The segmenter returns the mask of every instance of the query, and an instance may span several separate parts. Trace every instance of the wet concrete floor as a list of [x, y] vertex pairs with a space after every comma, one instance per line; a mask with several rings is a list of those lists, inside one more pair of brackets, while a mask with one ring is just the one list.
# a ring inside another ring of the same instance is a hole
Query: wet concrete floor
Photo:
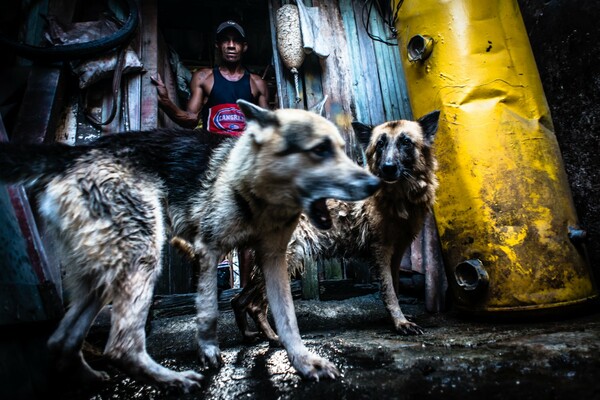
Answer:
[[[109, 368], [114, 381], [101, 387], [60, 393], [62, 399], [306, 399], [419, 399], [430, 398], [463, 399], [477, 398], [488, 399], [600, 399], [600, 312], [579, 314], [552, 320], [509, 322], [476, 321], [457, 317], [454, 313], [428, 314], [421, 302], [412, 298], [401, 299], [401, 306], [427, 332], [420, 336], [400, 336], [393, 332], [381, 299], [377, 294], [339, 301], [296, 301], [296, 308], [301, 334], [308, 348], [336, 363], [343, 376], [333, 381], [328, 380], [317, 382], [304, 381], [292, 369], [283, 350], [263, 342], [248, 345], [242, 342], [231, 311], [221, 312], [219, 336], [225, 364], [219, 371], [205, 371], [206, 379], [202, 389], [187, 395], [173, 393], [136, 382]], [[162, 364], [178, 370], [198, 369], [195, 357], [193, 315], [153, 319], [148, 339], [148, 351]]]

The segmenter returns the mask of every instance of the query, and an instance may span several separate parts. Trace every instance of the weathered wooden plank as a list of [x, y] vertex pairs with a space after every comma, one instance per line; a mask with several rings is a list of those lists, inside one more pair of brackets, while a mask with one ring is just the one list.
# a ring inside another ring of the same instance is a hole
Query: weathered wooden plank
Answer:
[[276, 78], [278, 99], [278, 108], [288, 107], [290, 101], [290, 97], [288, 85], [289, 85], [285, 78], [283, 66], [281, 59], [277, 50], [276, 27], [276, 11], [281, 5], [280, 1], [276, 0], [269, 0], [269, 19], [271, 34], [271, 38], [273, 49], [273, 64]]
[[[308, 54], [305, 59], [301, 73], [303, 73], [304, 80], [304, 91], [303, 95], [305, 108], [309, 109], [323, 99], [324, 95], [321, 76], [322, 72], [321, 65], [318, 57], [314, 54]], [[305, 0], [303, 4], [309, 7], [313, 6], [311, 0]], [[325, 104], [325, 115], [328, 115], [328, 104]], [[321, 40], [325, 40], [323, 37]]]
[[[322, 100], [324, 96], [324, 92], [322, 84], [321, 74], [322, 72], [320, 63], [318, 57], [313, 54], [308, 54], [304, 62], [302, 70], [304, 78], [304, 89], [303, 96], [306, 101], [302, 103], [307, 110]], [[328, 116], [328, 101], [325, 105], [325, 116]]]
[[350, 65], [352, 69], [352, 95], [355, 100], [355, 119], [366, 124], [372, 124], [371, 109], [378, 109], [377, 101], [380, 102], [379, 87], [377, 78], [377, 72], [369, 68], [369, 64], [373, 59], [372, 49], [362, 46], [359, 36], [360, 25], [359, 27], [355, 17], [354, 6], [355, 2], [351, 0], [340, 0], [340, 10], [343, 20], [348, 40], [349, 53], [352, 61]]
[[[386, 50], [388, 54], [388, 59], [391, 64], [390, 71], [393, 77], [393, 83], [396, 90], [394, 109], [393, 119], [412, 119], [412, 114], [408, 97], [408, 93], [406, 85], [404, 72], [400, 58], [400, 53], [397, 45], [386, 45]], [[380, 23], [380, 31], [382, 35], [386, 34], [386, 41], [393, 43], [397, 43], [397, 39], [391, 36], [389, 29], [381, 20]]]
[[351, 2], [351, 6], [354, 13], [354, 17], [357, 28], [357, 44], [359, 55], [361, 74], [361, 80], [363, 83], [363, 93], [356, 99], [368, 107], [367, 120], [361, 120], [361, 122], [374, 125], [379, 124], [385, 121], [382, 90], [380, 84], [381, 78], [385, 79], [385, 76], [381, 77], [377, 64], [373, 42], [368, 36], [364, 28], [361, 17], [363, 8], [363, 3], [359, 2]]
[[[410, 104], [403, 66], [400, 59], [401, 55], [398, 46], [390, 46], [387, 51], [391, 52], [390, 58], [393, 62], [392, 64], [394, 75], [396, 78], [395, 83], [397, 86], [399, 98], [399, 113], [397, 118], [406, 119], [412, 119], [412, 112]], [[397, 42], [397, 38], [392, 40]]]
[[[393, 119], [393, 111], [392, 107], [393, 101], [397, 96], [395, 86], [389, 82], [394, 78], [391, 69], [391, 65], [387, 57], [387, 53], [383, 47], [387, 45], [373, 40], [373, 45], [375, 56], [376, 65], [380, 75], [380, 81], [382, 92], [382, 96], [384, 111], [384, 121]], [[371, 13], [368, 19], [369, 29], [372, 34], [379, 36], [380, 34], [378, 27], [378, 19], [375, 17], [377, 13]]]
[[[395, 50], [397, 46], [393, 46], [382, 43], [377, 43], [382, 55], [382, 59], [386, 65], [387, 77], [387, 82], [390, 87], [390, 92], [392, 94], [389, 100], [389, 108], [387, 111], [386, 119], [391, 120], [401, 119], [400, 108], [400, 103], [402, 99], [399, 82], [400, 78], [397, 73], [397, 67], [400, 63], [398, 51]], [[385, 25], [381, 19], [377, 19], [378, 24], [374, 24], [375, 31], [383, 40], [390, 41], [389, 34], [389, 29]]]
[[398, 46], [394, 46], [389, 48], [389, 50], [395, 53], [393, 58], [394, 62], [396, 81], [396, 83], [398, 86], [400, 98], [400, 102], [399, 106], [400, 110], [399, 118], [404, 119], [413, 119], [413, 116], [407, 87], [406, 78], [404, 71], [403, 65], [400, 58], [401, 56], [400, 50]]
[[[142, 81], [144, 78], [148, 78], [148, 76], [140, 74], [136, 74], [135, 76], [127, 77], [124, 92], [126, 96], [127, 112], [127, 119], [124, 126], [124, 131], [137, 131], [141, 130], [141, 103]], [[139, 54], [139, 48], [136, 50]]]
[[304, 299], [319, 299], [319, 284], [318, 263], [314, 260], [305, 260], [305, 266], [304, 270], [301, 275], [302, 281], [302, 295]]
[[423, 253], [426, 257], [425, 262], [425, 303], [427, 311], [432, 312], [441, 312], [446, 310], [446, 293], [448, 286], [443, 260], [439, 235], [433, 213], [428, 213], [425, 220], [422, 238], [423, 248]]
[[149, 76], [155, 76], [158, 71], [158, 67], [159, 63], [158, 58], [158, 39], [157, 0], [143, 0], [140, 5], [140, 9], [141, 19], [140, 23], [142, 48], [141, 51], [141, 60], [147, 72], [141, 86], [141, 123], [140, 125], [142, 130], [150, 130], [158, 127], [158, 100], [156, 94], [156, 88], [150, 81]]
[[352, 73], [349, 65], [350, 57], [345, 30], [339, 8], [339, 1], [321, 1], [313, 0], [313, 6], [319, 6], [320, 25], [322, 37], [329, 38], [331, 43], [330, 54], [326, 59], [319, 59], [322, 67], [322, 82], [324, 94], [329, 95], [329, 119], [337, 125], [351, 150], [354, 145], [354, 135], [350, 134], [352, 129], [350, 124], [353, 119], [354, 100], [352, 96]]
[[342, 267], [340, 259], [325, 259], [320, 262], [320, 266], [322, 271], [322, 276], [324, 280], [342, 279]]
[[394, 96], [391, 100], [391, 107], [389, 119], [398, 119], [402, 118], [401, 110], [402, 108], [401, 104], [403, 96], [401, 91], [403, 86], [400, 83], [404, 76], [398, 75], [398, 68], [401, 64], [399, 57], [399, 53], [397, 49], [397, 40], [390, 35], [390, 30], [381, 19], [378, 19], [377, 31], [379, 32], [379, 36], [383, 38], [387, 42], [396, 43], [396, 45], [381, 44], [382, 52], [386, 54], [385, 59], [389, 66], [388, 69], [390, 77], [389, 83], [394, 87]]
[[354, 120], [363, 121], [369, 124], [370, 118], [368, 115], [369, 111], [366, 102], [358, 100], [365, 92], [363, 87], [365, 82], [364, 75], [364, 70], [360, 62], [361, 56], [358, 46], [358, 37], [356, 23], [354, 17], [354, 13], [352, 9], [352, 4], [350, 0], [339, 0], [340, 12], [341, 13], [348, 42], [348, 49], [352, 62], [350, 64], [352, 75], [352, 80], [351, 84], [352, 90], [352, 96], [355, 100]]

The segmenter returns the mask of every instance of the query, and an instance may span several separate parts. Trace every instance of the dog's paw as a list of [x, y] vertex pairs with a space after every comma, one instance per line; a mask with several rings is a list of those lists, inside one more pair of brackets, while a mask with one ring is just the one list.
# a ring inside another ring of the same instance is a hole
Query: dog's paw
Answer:
[[404, 322], [399, 322], [395, 323], [395, 328], [397, 332], [403, 335], [419, 335], [424, 333], [424, 330], [418, 325], [412, 322], [408, 321], [402, 321]]
[[55, 372], [64, 377], [69, 377], [69, 380], [78, 381], [84, 384], [88, 384], [92, 385], [101, 384], [108, 382], [111, 380], [110, 376], [106, 371], [96, 370], [91, 367], [81, 358], [76, 358], [74, 359], [60, 359], [55, 362], [56, 368]]
[[110, 381], [111, 379], [108, 373], [104, 371], [101, 371], [90, 369], [89, 374], [87, 374], [85, 379], [83, 379], [89, 382], [100, 383], [104, 383]]
[[199, 349], [199, 361], [203, 368], [207, 368], [211, 367], [216, 368], [220, 368], [223, 363], [222, 357], [218, 345], [204, 343], [206, 344], [200, 344]]
[[198, 389], [201, 387], [201, 384], [204, 379], [203, 375], [192, 370], [182, 371], [183, 372], [174, 373], [172, 380], [165, 383], [170, 387], [178, 390], [186, 394]]
[[283, 345], [279, 339], [278, 335], [273, 338], [271, 337], [267, 337], [268, 342], [270, 347], [277, 348], [282, 348], [283, 346]]
[[326, 359], [309, 352], [292, 358], [291, 359], [292, 364], [303, 378], [318, 381], [322, 378], [334, 379], [340, 376], [340, 372], [335, 365]]
[[248, 344], [252, 344], [258, 341], [261, 336], [260, 332], [248, 329], [247, 329], [242, 332], [242, 337], [244, 342]]

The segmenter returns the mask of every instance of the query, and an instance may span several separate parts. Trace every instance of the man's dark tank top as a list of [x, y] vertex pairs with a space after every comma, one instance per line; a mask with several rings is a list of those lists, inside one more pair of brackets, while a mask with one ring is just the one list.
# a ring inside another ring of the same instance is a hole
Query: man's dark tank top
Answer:
[[239, 135], [244, 131], [246, 125], [244, 115], [237, 105], [236, 100], [243, 99], [253, 103], [253, 98], [250, 83], [250, 74], [246, 71], [241, 79], [237, 81], [229, 81], [221, 74], [218, 67], [213, 69], [214, 84], [206, 104], [202, 107], [202, 115], [203, 127], [209, 131]]

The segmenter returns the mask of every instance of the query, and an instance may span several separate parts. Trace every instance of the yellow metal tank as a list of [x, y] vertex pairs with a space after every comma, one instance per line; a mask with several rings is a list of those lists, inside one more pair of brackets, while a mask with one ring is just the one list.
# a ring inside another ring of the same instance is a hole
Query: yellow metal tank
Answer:
[[419, 117], [435, 109], [442, 111], [435, 147], [440, 166], [438, 173], [440, 182], [435, 211], [447, 273], [455, 306], [460, 310], [481, 315], [520, 311], [552, 311], [567, 306], [580, 305], [598, 297], [582, 240], [586, 233], [580, 229], [550, 114], [528, 38], [516, 0], [394, 0], [392, 10], [399, 9], [396, 25], [400, 50], [413, 114]]

